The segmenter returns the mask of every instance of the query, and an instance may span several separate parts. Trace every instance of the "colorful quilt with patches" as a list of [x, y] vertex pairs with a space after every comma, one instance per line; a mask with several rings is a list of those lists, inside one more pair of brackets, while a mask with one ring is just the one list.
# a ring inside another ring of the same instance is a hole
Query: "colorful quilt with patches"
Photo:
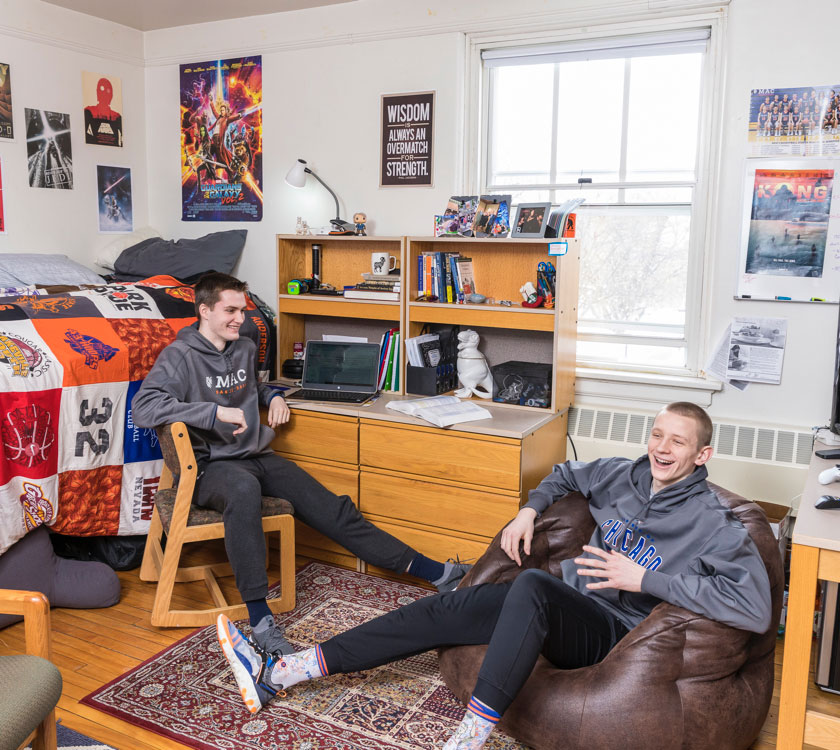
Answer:
[[[112, 284], [56, 293], [0, 297], [0, 410], [2, 441], [0, 464], [0, 554], [29, 531], [44, 523], [61, 534], [82, 536], [147, 534], [162, 463], [155, 431], [136, 428], [131, 419], [131, 401], [157, 357], [183, 327], [195, 321], [193, 288], [164, 275], [129, 284]], [[270, 358], [269, 323], [249, 298], [248, 316], [257, 327], [262, 368]]]

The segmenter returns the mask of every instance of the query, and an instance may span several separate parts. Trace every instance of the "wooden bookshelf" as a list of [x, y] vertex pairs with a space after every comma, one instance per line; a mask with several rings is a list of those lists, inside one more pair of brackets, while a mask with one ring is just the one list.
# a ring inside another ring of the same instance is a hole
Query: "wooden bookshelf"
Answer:
[[[418, 296], [418, 257], [424, 253], [437, 252], [458, 252], [463, 256], [471, 258], [478, 292], [496, 301], [492, 304], [458, 304], [410, 301], [405, 305], [404, 339], [419, 335], [425, 324], [453, 325], [515, 330], [523, 333], [542, 332], [552, 335], [552, 412], [562, 410], [571, 405], [574, 393], [579, 261], [579, 239], [566, 239], [570, 248], [564, 257], [548, 256], [548, 239], [517, 239], [442, 237], [437, 238], [407, 237], [405, 250], [404, 290], [410, 300]], [[535, 281], [538, 263], [551, 261], [557, 270], [555, 308], [522, 308], [519, 288], [527, 281]], [[510, 307], [499, 304], [503, 299], [513, 303]], [[510, 406], [514, 408], [530, 409], [535, 407]]]

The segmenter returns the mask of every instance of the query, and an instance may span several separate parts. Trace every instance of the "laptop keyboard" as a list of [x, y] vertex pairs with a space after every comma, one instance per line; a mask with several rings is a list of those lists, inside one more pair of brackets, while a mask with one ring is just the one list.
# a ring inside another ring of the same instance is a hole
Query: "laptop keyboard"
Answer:
[[293, 397], [308, 400], [314, 400], [333, 401], [351, 403], [359, 403], [368, 399], [372, 394], [346, 392], [309, 389], [300, 389], [293, 394]]

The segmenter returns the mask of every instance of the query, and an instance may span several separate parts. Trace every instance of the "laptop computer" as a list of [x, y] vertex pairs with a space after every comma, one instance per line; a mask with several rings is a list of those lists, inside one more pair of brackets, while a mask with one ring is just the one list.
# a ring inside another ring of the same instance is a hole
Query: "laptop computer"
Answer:
[[378, 392], [380, 345], [373, 343], [318, 341], [307, 341], [302, 378], [302, 388], [286, 396], [288, 400], [303, 400], [348, 403], [363, 403]]

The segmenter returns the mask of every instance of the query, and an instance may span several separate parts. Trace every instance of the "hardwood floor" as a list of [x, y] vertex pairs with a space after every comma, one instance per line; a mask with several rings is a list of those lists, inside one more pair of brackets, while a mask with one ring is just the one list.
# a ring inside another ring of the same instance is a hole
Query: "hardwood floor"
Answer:
[[[111, 717], [79, 703], [83, 697], [187, 635], [192, 629], [159, 629], [148, 624], [155, 586], [140, 581], [137, 570], [119, 574], [123, 588], [120, 603], [106, 610], [82, 610], [56, 609], [52, 610], [53, 660], [61, 671], [65, 683], [56, 714], [64, 725], [121, 750], [182, 750], [186, 746]], [[776, 685], [768, 719], [751, 750], [770, 750], [775, 747], [782, 657], [782, 640], [776, 647]], [[808, 703], [809, 707], [840, 717], [840, 697], [820, 691], [810, 682]], [[23, 652], [24, 647], [23, 623], [0, 630], [0, 654]], [[205, 602], [206, 594], [203, 584], [179, 584], [181, 602], [188, 607], [190, 601]], [[235, 601], [235, 593], [226, 579], [223, 589]], [[280, 573], [270, 569], [269, 578], [274, 581]], [[302, 565], [307, 561], [300, 557], [297, 564]], [[205, 559], [206, 548], [199, 557]]]

